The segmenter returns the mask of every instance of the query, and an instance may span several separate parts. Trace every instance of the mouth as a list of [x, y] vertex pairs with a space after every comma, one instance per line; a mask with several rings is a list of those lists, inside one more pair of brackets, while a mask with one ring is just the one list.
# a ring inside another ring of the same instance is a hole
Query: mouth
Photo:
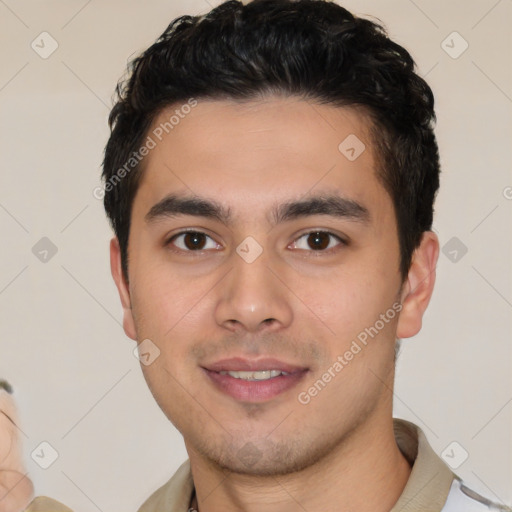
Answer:
[[237, 400], [254, 403], [267, 401], [282, 394], [296, 386], [305, 376], [308, 372], [309, 368], [293, 365], [274, 359], [267, 359], [252, 360], [240, 358], [231, 358], [201, 367], [213, 385], [219, 390]]

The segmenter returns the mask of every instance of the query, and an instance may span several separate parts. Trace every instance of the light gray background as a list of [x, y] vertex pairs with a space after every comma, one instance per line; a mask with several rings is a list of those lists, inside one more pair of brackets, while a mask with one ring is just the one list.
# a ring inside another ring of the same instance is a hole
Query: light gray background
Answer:
[[[205, 13], [214, 3], [210, 0], [124, 1], [76, 0], [56, 1], [0, 0], [0, 181], [0, 229], [2, 233], [0, 287], [0, 375], [13, 383], [23, 423], [25, 457], [38, 494], [52, 495], [77, 511], [134, 511], [155, 488], [166, 481], [186, 457], [182, 439], [155, 404], [142, 377], [138, 361], [131, 353], [136, 344], [126, 338], [120, 326], [121, 310], [109, 270], [108, 242], [111, 235], [100, 203], [91, 192], [98, 185], [103, 148], [108, 136], [106, 120], [115, 83], [125, 70], [126, 60], [149, 45], [176, 15]], [[348, 0], [342, 4], [357, 13], [377, 16], [386, 24], [392, 37], [410, 50], [433, 89], [437, 98], [438, 134], [443, 166], [442, 184], [437, 203], [435, 226], [443, 246], [456, 236], [469, 252], [453, 263], [454, 254], [440, 254], [437, 287], [421, 333], [413, 339], [405, 340], [398, 364], [394, 414], [420, 424], [438, 454], [456, 440], [454, 457], [462, 458], [461, 446], [470, 457], [455, 471], [477, 490], [497, 501], [512, 502], [511, 267], [511, 138], [512, 77], [511, 40], [512, 2], [508, 0], [451, 1], [431, 0]], [[60, 456], [44, 471], [29, 456], [43, 440], [49, 442]], [[47, 60], [40, 57], [30, 46], [46, 30], [60, 46]], [[45, 235], [59, 248], [57, 254], [43, 264], [31, 249]], [[470, 46], [454, 60], [441, 45], [453, 53], [462, 49], [463, 40], [449, 35], [456, 30]]]

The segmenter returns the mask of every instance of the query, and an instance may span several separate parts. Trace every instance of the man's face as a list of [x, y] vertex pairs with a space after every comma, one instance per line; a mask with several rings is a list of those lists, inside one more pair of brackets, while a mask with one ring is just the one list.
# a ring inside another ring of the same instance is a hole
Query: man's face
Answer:
[[[254, 474], [278, 474], [304, 468], [332, 451], [360, 425], [390, 417], [394, 351], [402, 280], [399, 271], [399, 244], [392, 201], [376, 176], [377, 163], [364, 118], [354, 110], [273, 97], [263, 102], [201, 101], [159, 141], [151, 132], [169, 119], [179, 105], [163, 111], [148, 133], [158, 143], [146, 158], [144, 173], [133, 204], [129, 248], [129, 284], [124, 292], [132, 308], [126, 308], [125, 330], [140, 342], [149, 339], [161, 352], [151, 364], [142, 366], [146, 380], [160, 407], [183, 435], [189, 452], [199, 454], [229, 470]], [[263, 373], [249, 374], [225, 373], [239, 370], [284, 370], [288, 375]], [[185, 214], [180, 199], [199, 199], [220, 209], [189, 203]], [[304, 208], [289, 203], [305, 203], [318, 198]]]

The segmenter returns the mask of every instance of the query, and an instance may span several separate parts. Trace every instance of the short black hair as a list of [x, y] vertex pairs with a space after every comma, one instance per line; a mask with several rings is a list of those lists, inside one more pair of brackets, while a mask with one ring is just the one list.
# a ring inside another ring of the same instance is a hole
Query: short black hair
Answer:
[[193, 99], [235, 100], [239, 101], [260, 99], [270, 95], [283, 95], [335, 106], [358, 108], [367, 115], [378, 164], [377, 175], [393, 201], [397, 224], [400, 250], [400, 271], [404, 280], [407, 275], [414, 250], [418, 247], [423, 232], [431, 230], [435, 195], [439, 187], [439, 155], [433, 128], [435, 118], [433, 93], [427, 84], [415, 71], [415, 63], [407, 50], [389, 39], [381, 23], [357, 17], [336, 3], [325, 0], [255, 0], [246, 4], [231, 0], [223, 3], [203, 16], [182, 16], [172, 21], [156, 42], [128, 64], [128, 77], [117, 84], [117, 100], [109, 116], [111, 134], [105, 149], [103, 168], [105, 209], [120, 244], [123, 272], [128, 279], [128, 245], [132, 205], [143, 170], [138, 152], [155, 117], [167, 106], [181, 102], [186, 104]]

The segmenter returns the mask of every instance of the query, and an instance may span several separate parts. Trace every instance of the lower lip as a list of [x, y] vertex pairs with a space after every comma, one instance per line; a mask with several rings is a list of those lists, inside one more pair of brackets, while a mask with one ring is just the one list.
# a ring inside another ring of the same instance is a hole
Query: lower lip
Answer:
[[251, 381], [234, 378], [227, 374], [222, 374], [202, 368], [217, 388], [232, 397], [238, 400], [248, 402], [262, 402], [273, 398], [287, 391], [297, 385], [304, 377], [308, 370], [305, 370], [286, 375], [281, 375], [267, 380]]

